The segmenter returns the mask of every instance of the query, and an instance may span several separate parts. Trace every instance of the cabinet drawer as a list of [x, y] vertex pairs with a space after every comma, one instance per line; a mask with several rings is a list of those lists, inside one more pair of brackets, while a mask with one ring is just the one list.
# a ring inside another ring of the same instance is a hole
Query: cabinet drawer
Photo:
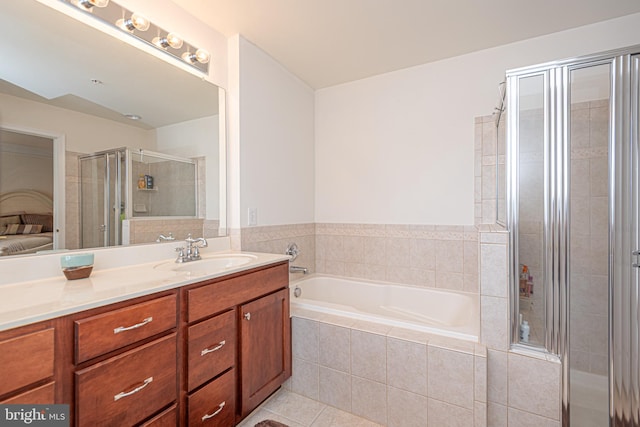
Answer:
[[2, 395], [33, 383], [53, 376], [54, 370], [54, 329], [50, 328], [1, 341], [0, 345], [0, 379], [0, 395]]
[[55, 402], [55, 382], [51, 382], [35, 388], [0, 402], [0, 404], [51, 404]]
[[105, 353], [125, 346], [173, 328], [176, 324], [176, 294], [164, 297], [75, 321], [76, 347], [76, 363], [80, 363]]
[[176, 333], [170, 335], [139, 347], [75, 373], [77, 422], [79, 426], [114, 425], [131, 425], [149, 416], [161, 408], [176, 400]]
[[164, 411], [150, 420], [146, 422], [141, 424], [140, 427], [175, 427], [177, 424], [177, 408], [175, 404], [168, 409]]
[[191, 390], [209, 380], [235, 364], [236, 344], [236, 313], [235, 309], [188, 328], [188, 389]]
[[217, 282], [187, 291], [188, 311], [188, 321], [192, 322], [218, 312], [288, 286], [288, 263], [278, 265], [252, 273]]
[[190, 427], [203, 425], [210, 426], [231, 426], [235, 424], [235, 370], [234, 368], [211, 383], [194, 393], [188, 397], [188, 424]]

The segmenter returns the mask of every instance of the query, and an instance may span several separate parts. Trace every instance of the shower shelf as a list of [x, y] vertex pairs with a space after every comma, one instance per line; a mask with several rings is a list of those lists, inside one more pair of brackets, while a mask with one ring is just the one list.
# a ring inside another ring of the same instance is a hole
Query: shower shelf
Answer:
[[155, 187], [150, 189], [146, 188], [135, 188], [139, 191], [148, 192], [157, 192], [159, 190], [158, 187]]

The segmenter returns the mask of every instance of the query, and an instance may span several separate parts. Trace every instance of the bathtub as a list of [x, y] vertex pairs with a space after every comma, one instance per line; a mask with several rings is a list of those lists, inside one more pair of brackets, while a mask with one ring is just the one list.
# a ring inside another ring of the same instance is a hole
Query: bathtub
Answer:
[[479, 297], [474, 294], [362, 280], [356, 280], [330, 276], [315, 275], [290, 283], [290, 298], [292, 310], [298, 308], [384, 324], [394, 327], [399, 327], [477, 342], [479, 327]]

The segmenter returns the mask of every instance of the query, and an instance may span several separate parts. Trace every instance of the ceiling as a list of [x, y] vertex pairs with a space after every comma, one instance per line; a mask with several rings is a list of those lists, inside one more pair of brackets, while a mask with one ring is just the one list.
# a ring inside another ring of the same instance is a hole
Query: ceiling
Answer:
[[[2, 33], [0, 41], [0, 92], [66, 109], [93, 115], [145, 129], [151, 129], [218, 114], [218, 88], [201, 79], [96, 29], [36, 1], [12, 1], [3, 3], [3, 10], [0, 14], [0, 26]], [[136, 121], [125, 118], [126, 113], [143, 117]]]
[[639, 12], [640, 4], [638, 0], [539, 0], [533, 1], [509, 0], [270, 0], [172, 0], [227, 37], [239, 33], [262, 49], [311, 86], [317, 89], [434, 61]]

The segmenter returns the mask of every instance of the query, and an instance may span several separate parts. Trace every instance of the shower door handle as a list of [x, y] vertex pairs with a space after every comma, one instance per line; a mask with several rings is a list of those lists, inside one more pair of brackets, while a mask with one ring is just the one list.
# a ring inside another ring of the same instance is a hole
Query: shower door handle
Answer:
[[636, 250], [632, 251], [632, 256], [636, 257], [635, 261], [637, 262], [632, 263], [632, 267], [635, 268], [640, 268], [640, 263], [638, 262], [638, 258], [637, 258], [640, 254], [640, 250]]
[[103, 224], [99, 226], [99, 231], [101, 232], [105, 232], [106, 230], [106, 226], [107, 225]]

